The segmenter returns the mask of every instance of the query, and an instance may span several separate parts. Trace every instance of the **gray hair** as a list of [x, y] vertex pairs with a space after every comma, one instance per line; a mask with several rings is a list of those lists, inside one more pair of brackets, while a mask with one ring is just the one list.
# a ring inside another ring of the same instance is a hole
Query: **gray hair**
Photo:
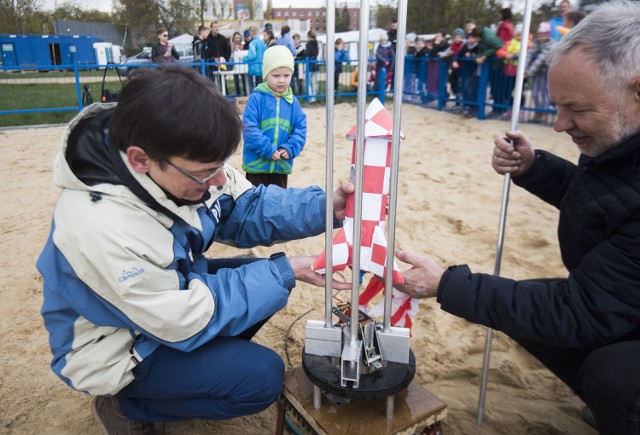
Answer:
[[640, 75], [640, 3], [629, 1], [617, 1], [605, 3], [597, 8], [551, 48], [547, 61], [550, 66], [557, 62], [574, 50], [579, 50], [592, 59], [601, 78], [619, 86], [626, 86], [630, 80]]

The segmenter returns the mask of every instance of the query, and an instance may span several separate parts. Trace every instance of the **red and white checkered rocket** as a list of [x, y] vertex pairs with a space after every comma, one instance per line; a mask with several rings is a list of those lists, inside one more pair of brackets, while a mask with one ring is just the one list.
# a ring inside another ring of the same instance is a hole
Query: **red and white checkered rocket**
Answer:
[[[389, 191], [393, 120], [391, 116], [378, 99], [374, 99], [367, 108], [365, 116], [363, 176], [362, 223], [359, 271], [370, 272], [382, 278], [386, 275], [387, 242], [384, 230]], [[354, 216], [354, 193], [347, 196], [346, 215], [343, 226], [333, 239], [332, 263], [334, 272], [343, 270], [348, 266], [352, 268], [352, 252]], [[408, 296], [394, 290], [393, 299], [394, 313], [391, 317], [397, 319], [398, 326], [410, 326], [410, 314], [414, 315], [418, 304], [405, 303]], [[360, 297], [360, 305], [365, 306], [382, 288], [377, 280], [372, 280], [366, 290]], [[346, 134], [347, 139], [353, 141], [353, 147], [351, 167], [351, 181], [355, 183], [355, 169], [357, 125]], [[327, 265], [324, 251], [316, 260], [311, 268], [318, 273], [324, 273]], [[392, 273], [393, 283], [403, 283], [402, 275], [394, 261]]]

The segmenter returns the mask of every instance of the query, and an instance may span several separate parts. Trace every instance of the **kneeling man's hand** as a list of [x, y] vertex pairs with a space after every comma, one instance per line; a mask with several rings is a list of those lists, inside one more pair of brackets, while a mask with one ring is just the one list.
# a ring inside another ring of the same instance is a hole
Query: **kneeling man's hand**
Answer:
[[[314, 272], [311, 267], [316, 258], [308, 256], [295, 256], [289, 258], [290, 263], [294, 271], [296, 280], [298, 280], [321, 287], [325, 287], [325, 275]], [[339, 290], [346, 290], [351, 288], [351, 282], [345, 282], [332, 279], [332, 288]]]

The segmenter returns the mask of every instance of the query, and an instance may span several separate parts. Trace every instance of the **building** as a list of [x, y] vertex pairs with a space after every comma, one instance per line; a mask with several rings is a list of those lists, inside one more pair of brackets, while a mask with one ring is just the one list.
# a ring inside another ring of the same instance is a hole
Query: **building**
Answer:
[[90, 35], [96, 38], [116, 45], [120, 45], [126, 48], [132, 48], [130, 37], [126, 32], [124, 27], [106, 23], [84, 22], [78, 21], [56, 20], [54, 22], [54, 34], [67, 36], [72, 35]]
[[[310, 25], [310, 29], [318, 33], [326, 33], [326, 8], [299, 8], [295, 7], [279, 8], [275, 7], [271, 9], [271, 15], [264, 18], [267, 20], [286, 20], [291, 22], [297, 20], [304, 21], [309, 19]], [[341, 29], [343, 31], [359, 29], [360, 12], [359, 5], [355, 4], [348, 4], [336, 7], [336, 27], [338, 27], [341, 19], [344, 19], [344, 24], [346, 27], [348, 21], [348, 28]], [[340, 15], [344, 13], [345, 6], [346, 6], [347, 18]]]
[[81, 64], [96, 64], [96, 59], [94, 49], [94, 43], [103, 41], [101, 39], [83, 35], [11, 35], [5, 34], [0, 36], [0, 57], [3, 67], [12, 67], [31, 66], [43, 67], [61, 65], [70, 65], [75, 61]]

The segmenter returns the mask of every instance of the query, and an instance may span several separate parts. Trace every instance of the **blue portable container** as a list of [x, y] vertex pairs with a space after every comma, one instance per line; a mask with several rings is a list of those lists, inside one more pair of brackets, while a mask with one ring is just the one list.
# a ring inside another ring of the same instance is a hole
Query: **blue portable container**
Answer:
[[102, 42], [102, 39], [84, 35], [14, 35], [2, 34], [0, 38], [0, 57], [3, 68], [20, 67], [43, 67], [61, 65], [69, 65], [76, 61], [80, 64], [97, 64], [93, 47], [94, 42]]

